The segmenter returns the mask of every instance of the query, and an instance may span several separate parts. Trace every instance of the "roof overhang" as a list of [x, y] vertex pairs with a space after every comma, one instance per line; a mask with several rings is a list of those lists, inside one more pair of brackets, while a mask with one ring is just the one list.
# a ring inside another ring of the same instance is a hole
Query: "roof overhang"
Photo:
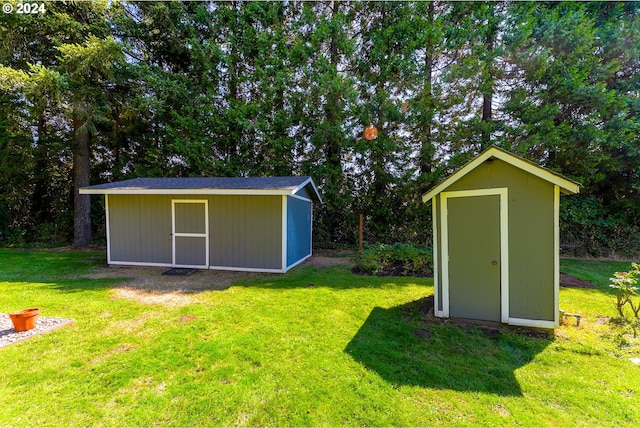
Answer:
[[563, 194], [574, 194], [579, 193], [581, 184], [567, 178], [561, 175], [515, 155], [496, 146], [491, 146], [442, 182], [423, 195], [422, 198], [423, 202], [428, 202], [435, 196], [446, 189], [461, 178], [484, 162], [492, 158], [501, 160], [513, 166], [558, 186]]
[[79, 194], [112, 195], [164, 195], [168, 194], [175, 195], [243, 195], [247, 196], [252, 195], [295, 195], [303, 189], [308, 188], [309, 192], [318, 203], [323, 203], [322, 199], [312, 179], [309, 178], [295, 187], [277, 188], [270, 189], [266, 188], [223, 188], [203, 187], [183, 188], [161, 187], [163, 188], [125, 185], [114, 187], [106, 187], [94, 186], [84, 187], [79, 189]]

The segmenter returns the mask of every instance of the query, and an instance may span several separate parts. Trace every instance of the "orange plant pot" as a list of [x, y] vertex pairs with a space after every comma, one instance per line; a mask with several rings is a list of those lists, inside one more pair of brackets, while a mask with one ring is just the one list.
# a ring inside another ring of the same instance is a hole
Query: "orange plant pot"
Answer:
[[32, 308], [23, 310], [21, 312], [9, 314], [15, 330], [18, 332], [31, 330], [31, 329], [35, 328], [37, 319], [39, 314], [39, 308]]

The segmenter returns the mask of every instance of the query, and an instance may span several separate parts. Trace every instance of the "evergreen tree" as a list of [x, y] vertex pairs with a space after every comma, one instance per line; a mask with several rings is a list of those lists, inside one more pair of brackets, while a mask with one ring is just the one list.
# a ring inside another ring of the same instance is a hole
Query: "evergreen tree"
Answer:
[[[583, 183], [581, 195], [563, 200], [562, 239], [591, 254], [640, 250], [632, 237], [640, 233], [640, 129], [638, 91], [640, 84], [640, 6], [634, 2], [338, 2], [48, 2], [46, 15], [1, 14], [0, 19], [0, 242], [39, 240], [62, 234], [80, 248], [90, 241], [89, 198], [77, 195], [77, 187], [94, 182], [141, 176], [239, 176], [304, 174], [313, 176], [326, 202], [314, 212], [316, 243], [354, 243], [358, 212], [367, 214], [367, 240], [427, 242], [430, 209], [421, 203], [418, 196], [490, 144], [497, 144]], [[363, 128], [372, 124], [379, 129], [378, 139], [364, 140]], [[94, 197], [95, 215], [102, 212], [99, 199]]]
[[[7, 14], [0, 30], [4, 36], [2, 60], [6, 65], [3, 71], [8, 74], [21, 71], [28, 76], [24, 85], [15, 87], [18, 99], [25, 103], [29, 111], [23, 111], [24, 126], [35, 126], [36, 132], [32, 133], [34, 162], [36, 178], [32, 196], [43, 201], [34, 203], [35, 220], [43, 222], [54, 198], [48, 198], [50, 186], [57, 180], [49, 180], [47, 163], [51, 162], [56, 165], [70, 153], [73, 172], [73, 204], [74, 232], [73, 243], [75, 247], [86, 247], [91, 241], [90, 205], [88, 196], [78, 194], [78, 188], [89, 184], [91, 135], [106, 108], [102, 95], [108, 88], [108, 82], [112, 71], [121, 58], [119, 45], [109, 36], [108, 13], [108, 3], [93, 2], [76, 4], [50, 3], [48, 13], [41, 17], [33, 15], [16, 16]], [[27, 31], [22, 33], [20, 29], [27, 27]], [[62, 138], [61, 145], [55, 144]]]

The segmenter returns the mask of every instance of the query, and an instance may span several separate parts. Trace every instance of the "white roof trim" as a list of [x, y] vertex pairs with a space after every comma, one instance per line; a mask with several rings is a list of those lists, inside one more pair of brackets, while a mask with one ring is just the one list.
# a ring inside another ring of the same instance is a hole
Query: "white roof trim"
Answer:
[[137, 188], [131, 187], [129, 188], [91, 189], [85, 188], [78, 189], [80, 194], [160, 194], [183, 195], [293, 195], [298, 189], [285, 190], [279, 189], [183, 189], [157, 189]]
[[441, 183], [422, 196], [423, 202], [428, 202], [436, 195], [440, 193], [471, 171], [490, 158], [497, 158], [516, 167], [551, 183], [559, 186], [564, 193], [571, 194], [579, 193], [581, 185], [548, 170], [520, 158], [497, 147], [493, 146], [483, 152], [474, 159], [450, 176]]

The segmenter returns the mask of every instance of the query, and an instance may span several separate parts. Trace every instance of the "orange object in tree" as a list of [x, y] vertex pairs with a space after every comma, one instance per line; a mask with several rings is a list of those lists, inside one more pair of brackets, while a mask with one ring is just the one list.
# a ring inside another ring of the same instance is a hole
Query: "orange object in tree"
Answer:
[[376, 127], [373, 125], [369, 125], [371, 126], [366, 127], [364, 131], [364, 135], [366, 139], [371, 141], [372, 140], [376, 139], [378, 135], [378, 131]]

